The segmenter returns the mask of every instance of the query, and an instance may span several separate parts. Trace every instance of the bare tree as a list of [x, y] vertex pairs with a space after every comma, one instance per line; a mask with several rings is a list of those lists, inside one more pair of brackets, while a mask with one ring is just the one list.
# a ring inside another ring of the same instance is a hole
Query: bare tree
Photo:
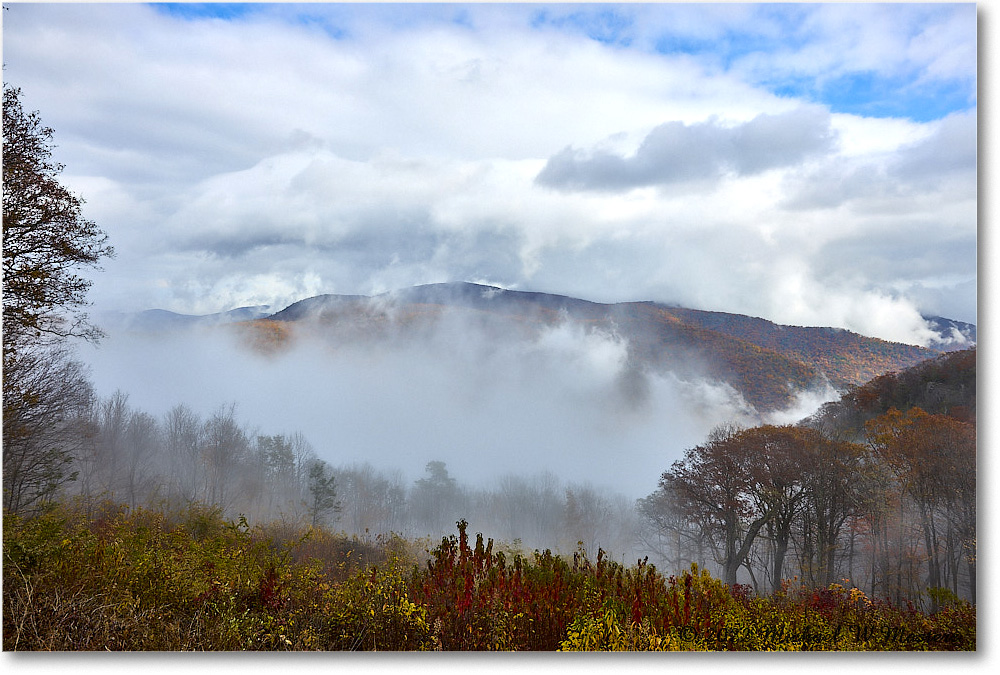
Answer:
[[33, 512], [55, 497], [63, 485], [75, 479], [77, 474], [73, 469], [74, 456], [83, 448], [86, 438], [87, 412], [94, 395], [81, 365], [70, 357], [64, 348], [19, 348], [17, 358], [4, 359], [3, 423], [3, 508], [18, 513]]
[[203, 434], [204, 442], [204, 458], [206, 466], [206, 501], [227, 510], [233, 497], [232, 488], [236, 483], [239, 476], [240, 463], [249, 450], [249, 444], [246, 434], [237, 422], [235, 415], [235, 404], [218, 409], [205, 423]]
[[102, 400], [100, 407], [100, 429], [98, 439], [98, 458], [104, 491], [113, 497], [120, 497], [124, 482], [123, 474], [126, 461], [126, 437], [128, 424], [132, 411], [128, 403], [128, 394], [119, 390], [106, 399]]
[[194, 501], [199, 498], [199, 489], [202, 465], [203, 424], [198, 415], [185, 405], [181, 404], [170, 409], [166, 414], [164, 421], [164, 448], [171, 468], [169, 474], [170, 479], [169, 498], [178, 499], [183, 503]]
[[397, 471], [388, 475], [378, 471], [367, 463], [347, 467], [339, 470], [343, 508], [344, 524], [349, 531], [362, 535], [374, 535], [401, 532], [404, 526], [406, 492], [401, 473]]
[[159, 486], [162, 477], [156, 470], [155, 464], [156, 454], [161, 445], [160, 435], [161, 431], [156, 419], [150, 414], [135, 410], [129, 417], [126, 433], [125, 456], [125, 488], [129, 505], [133, 508], [141, 504], [146, 503]]

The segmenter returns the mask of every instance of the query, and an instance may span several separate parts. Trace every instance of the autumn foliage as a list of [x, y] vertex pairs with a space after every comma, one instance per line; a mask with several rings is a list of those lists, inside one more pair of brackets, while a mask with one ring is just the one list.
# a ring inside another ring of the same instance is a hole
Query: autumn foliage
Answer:
[[775, 593], [757, 597], [747, 587], [726, 585], [696, 566], [667, 577], [643, 560], [628, 568], [599, 552], [593, 561], [581, 550], [570, 560], [547, 551], [530, 554], [498, 546], [478, 533], [471, 544], [465, 523], [430, 551], [394, 537], [372, 546], [318, 529], [290, 531], [278, 525], [223, 520], [218, 510], [194, 505], [182, 512], [165, 513], [110, 504], [77, 502], [29, 519], [4, 516], [4, 650], [860, 650], [968, 650], [976, 647], [975, 607], [945, 596], [934, 613], [872, 599], [858, 589], [835, 584], [815, 589], [786, 583]]

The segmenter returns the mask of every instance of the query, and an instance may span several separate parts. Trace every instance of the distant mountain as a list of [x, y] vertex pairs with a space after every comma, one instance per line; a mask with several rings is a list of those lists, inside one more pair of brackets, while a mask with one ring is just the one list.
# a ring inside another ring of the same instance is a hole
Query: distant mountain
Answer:
[[266, 317], [271, 314], [271, 308], [267, 306], [255, 306], [234, 309], [229, 311], [204, 315], [194, 315], [182, 314], [160, 309], [154, 309], [133, 313], [109, 312], [98, 316], [99, 323], [107, 328], [122, 329], [143, 332], [161, 332], [188, 328], [194, 326], [207, 326], [249, 321]]
[[691, 309], [652, 302], [599, 303], [561, 295], [505, 289], [471, 283], [443, 283], [419, 286], [374, 296], [350, 295], [322, 295], [303, 299], [271, 315], [267, 306], [247, 307], [209, 315], [187, 315], [161, 310], [103, 316], [106, 327], [147, 332], [162, 332], [197, 326], [229, 325], [239, 330], [253, 348], [266, 352], [282, 349], [304, 332], [317, 331], [333, 343], [364, 343], [429, 334], [446, 321], [456, 321], [462, 326], [475, 326], [492, 339], [529, 339], [545, 328], [569, 321], [587, 329], [615, 333], [628, 341], [630, 374], [670, 371], [682, 377], [705, 377], [729, 384], [761, 413], [789, 407], [798, 392], [830, 385], [842, 392], [887, 373], [899, 372], [944, 352], [976, 344], [976, 326], [939, 317], [927, 317], [928, 325], [940, 336], [930, 349], [868, 337], [838, 328], [788, 326], [745, 315]]
[[842, 329], [786, 326], [747, 316], [674, 307], [652, 302], [598, 303], [560, 295], [504, 289], [469, 283], [429, 284], [377, 296], [325, 295], [302, 300], [264, 319], [253, 320], [242, 327], [258, 349], [278, 349], [307, 325], [318, 327], [331, 341], [372, 341], [430, 330], [446, 317], [469, 321], [495, 335], [531, 336], [543, 328], [568, 320], [587, 328], [612, 331], [629, 340], [629, 367], [638, 372], [649, 369], [674, 372], [682, 376], [704, 376], [730, 384], [761, 413], [784, 408], [792, 403], [797, 392], [829, 383], [841, 391], [885, 373], [901, 370], [937, 355], [938, 351], [866, 337]]
[[825, 375], [837, 389], [866, 382], [883, 373], [907, 367], [935, 355], [934, 350], [863, 336], [840, 328], [786, 326], [757, 318], [733, 314], [676, 308], [667, 308], [668, 312], [682, 321], [731, 336], [765, 349], [772, 350], [796, 361], [812, 366]]
[[966, 349], [977, 345], [977, 330], [976, 325], [936, 316], [923, 316], [924, 319], [932, 329], [938, 334], [938, 338], [931, 343], [928, 347], [941, 351], [953, 351]]

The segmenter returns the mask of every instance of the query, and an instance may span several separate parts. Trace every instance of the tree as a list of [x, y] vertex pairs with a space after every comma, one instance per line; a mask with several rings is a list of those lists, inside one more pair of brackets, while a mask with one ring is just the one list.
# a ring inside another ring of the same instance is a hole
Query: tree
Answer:
[[87, 323], [86, 315], [80, 311], [91, 283], [74, 272], [81, 266], [95, 267], [101, 258], [113, 255], [105, 233], [81, 215], [82, 200], [69, 192], [56, 180], [63, 166], [51, 160], [53, 130], [42, 125], [38, 112], [26, 113], [21, 106], [19, 89], [3, 84], [3, 260], [3, 350], [3, 506], [16, 512], [38, 507], [52, 497], [63, 484], [75, 477], [71, 470], [74, 446], [83, 435], [74, 427], [84, 416], [93, 393], [80, 365], [72, 359], [63, 341], [72, 335], [96, 340], [100, 332]]
[[72, 194], [58, 182], [57, 177], [64, 167], [51, 159], [53, 129], [43, 126], [38, 111], [26, 113], [21, 106], [20, 90], [5, 83], [3, 93], [3, 306], [4, 354], [8, 349], [8, 337], [16, 333], [25, 333], [38, 337], [45, 335], [61, 338], [73, 335], [95, 339], [100, 333], [87, 323], [87, 316], [78, 310], [86, 304], [86, 294], [92, 282], [77, 275], [74, 270], [82, 266], [96, 267], [101, 259], [114, 254], [107, 242], [107, 234], [81, 215], [82, 199]]
[[123, 473], [126, 462], [126, 438], [128, 423], [133, 412], [128, 403], [128, 394], [118, 390], [100, 404], [100, 429], [98, 443], [99, 470], [104, 477], [103, 488], [109, 495], [120, 499], [124, 481]]
[[585, 549], [593, 551], [599, 548], [611, 549], [609, 526], [612, 521], [612, 508], [610, 502], [606, 499], [590, 484], [569, 485], [565, 490], [565, 500], [562, 543], [574, 547], [582, 543]]
[[206, 465], [207, 501], [227, 509], [231, 506], [232, 492], [231, 488], [237, 481], [241, 463], [249, 452], [249, 441], [246, 433], [239, 425], [235, 415], [235, 404], [219, 408], [205, 423], [203, 434], [203, 454]]
[[637, 535], [640, 545], [659, 560], [662, 566], [668, 569], [680, 570], [690, 568], [692, 563], [707, 569], [704, 528], [690, 517], [691, 513], [685, 513], [679, 502], [673, 485], [661, 481], [660, 488], [646, 497], [636, 501], [636, 509], [641, 522]]
[[425, 467], [427, 476], [416, 481], [411, 495], [411, 506], [416, 522], [426, 530], [422, 534], [438, 534], [444, 531], [448, 522], [453, 522], [459, 518], [464, 506], [461, 492], [455, 479], [449, 475], [445, 462], [441, 461], [429, 461]]
[[817, 431], [789, 426], [764, 425], [744, 431], [739, 437], [741, 449], [753, 459], [747, 464], [751, 467], [750, 498], [755, 503], [758, 512], [772, 514], [764, 525], [773, 545], [773, 556], [771, 573], [772, 591], [777, 591], [781, 586], [785, 558], [788, 550], [792, 527], [803, 507], [807, 491], [807, 480], [806, 459], [811, 449], [819, 444], [821, 437]]
[[280, 435], [258, 435], [256, 439], [258, 462], [262, 465], [264, 473], [263, 479], [267, 500], [265, 511], [269, 516], [274, 516], [275, 498], [281, 499], [278, 505], [278, 513], [286, 513], [285, 503], [290, 501], [294, 504], [299, 501], [295, 488], [296, 469], [294, 452], [290, 440]]
[[380, 473], [368, 463], [343, 468], [339, 472], [345, 505], [346, 526], [350, 532], [367, 536], [389, 533], [394, 530], [401, 531], [405, 517], [406, 491], [401, 472], [397, 471], [389, 474]]
[[4, 359], [3, 378], [3, 449], [2, 456], [3, 478], [3, 507], [15, 513], [27, 513], [42, 507], [54, 497], [62, 486], [76, 478], [73, 468], [74, 457], [84, 443], [87, 412], [93, 400], [92, 389], [79, 362], [70, 359], [64, 350], [58, 348], [21, 350], [17, 359]]
[[170, 473], [171, 479], [170, 498], [181, 504], [196, 500], [199, 493], [199, 481], [202, 464], [203, 424], [199, 416], [185, 405], [179, 404], [170, 409], [164, 417], [164, 449], [171, 467]]
[[[835, 558], [840, 548], [841, 534], [849, 520], [859, 518], [864, 515], [866, 505], [876, 498], [879, 479], [879, 467], [867, 461], [863, 446], [854, 443], [827, 438], [818, 432], [809, 430], [813, 438], [805, 447], [805, 461], [808, 474], [806, 500], [802, 515], [801, 566], [802, 576], [816, 585], [827, 586], [836, 580]], [[853, 575], [853, 565], [848, 568], [848, 576]]]
[[716, 557], [723, 570], [723, 582], [732, 585], [737, 582], [737, 572], [744, 564], [754, 542], [764, 525], [772, 519], [777, 508], [773, 503], [760, 499], [760, 491], [755, 489], [761, 479], [759, 471], [759, 459], [745, 441], [743, 430], [735, 426], [724, 426], [713, 430], [707, 443], [687, 450], [682, 460], [677, 461], [660, 478], [659, 489], [673, 497], [673, 501], [684, 515], [692, 521], [700, 524], [704, 532], [720, 542], [722, 550], [716, 550]]
[[[970, 551], [974, 551], [975, 531], [975, 458], [976, 450], [975, 429], [971, 424], [943, 415], [931, 415], [917, 406], [904, 413], [894, 409], [866, 423], [866, 432], [870, 445], [895, 476], [900, 490], [915, 506], [919, 519], [927, 568], [926, 585], [931, 588], [943, 587], [945, 562], [954, 557], [953, 547], [957, 544]], [[970, 590], [974, 590], [974, 563], [969, 566]], [[949, 536], [949, 525], [958, 537]]]
[[[830, 490], [815, 474], [829, 469], [829, 463], [822, 465], [820, 458], [827, 446], [835, 446], [814, 429], [791, 426], [763, 425], [748, 429], [729, 426], [713, 430], [707, 443], [688, 450], [661, 478], [658, 491], [637, 503], [640, 513], [651, 530], [645, 532], [647, 542], [678, 559], [691, 554], [691, 538], [701, 549], [702, 539], [712, 546], [726, 583], [735, 584], [740, 566], [746, 566], [756, 587], [758, 582], [748, 557], [758, 548], [756, 542], [760, 539], [769, 542], [769, 562], [759, 564], [770, 577], [772, 590], [780, 589], [795, 524], [803, 518], [818, 490]], [[828, 528], [824, 519], [824, 532], [838, 533], [843, 521], [837, 521]], [[696, 560], [702, 559], [703, 551], [696, 550]]]
[[133, 509], [140, 504], [156, 486], [158, 477], [155, 471], [157, 449], [161, 447], [161, 430], [156, 419], [148, 413], [135, 411], [130, 415], [126, 434], [126, 445], [125, 486], [129, 504]]
[[309, 506], [309, 512], [312, 526], [316, 527], [324, 521], [329, 512], [338, 513], [341, 509], [341, 505], [336, 498], [336, 483], [335, 476], [331, 473], [327, 476], [328, 464], [322, 460], [316, 460], [309, 469], [309, 481], [308, 485], [311, 498], [311, 502]]

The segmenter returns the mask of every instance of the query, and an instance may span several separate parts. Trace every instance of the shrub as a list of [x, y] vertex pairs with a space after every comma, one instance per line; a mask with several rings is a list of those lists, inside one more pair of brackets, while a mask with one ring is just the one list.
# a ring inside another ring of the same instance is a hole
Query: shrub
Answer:
[[196, 504], [171, 514], [99, 502], [59, 505], [31, 519], [5, 513], [3, 531], [3, 645], [5, 650], [663, 650], [974, 650], [976, 646], [976, 607], [940, 591], [932, 598], [940, 610], [928, 613], [911, 604], [902, 609], [837, 584], [820, 589], [786, 587], [772, 596], [758, 597], [742, 586], [729, 587], [697, 567], [666, 578], [644, 560], [629, 568], [608, 559], [600, 549], [593, 563], [581, 549], [569, 560], [549, 552], [499, 551], [479, 533], [471, 546], [464, 521], [458, 522], [458, 534], [443, 538], [424, 564], [418, 564], [411, 543], [394, 536], [367, 543], [319, 529], [295, 528], [287, 523], [251, 526], [244, 518], [226, 522], [218, 510]]

